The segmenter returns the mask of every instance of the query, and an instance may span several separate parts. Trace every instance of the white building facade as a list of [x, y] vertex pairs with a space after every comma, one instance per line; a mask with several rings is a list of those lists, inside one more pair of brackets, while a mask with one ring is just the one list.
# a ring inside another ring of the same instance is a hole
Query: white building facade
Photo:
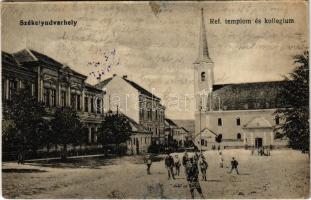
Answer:
[[[231, 84], [214, 84], [214, 64], [209, 55], [204, 19], [203, 8], [201, 11], [201, 24], [198, 56], [194, 64], [194, 89], [196, 102], [195, 121], [195, 131], [194, 135], [195, 141], [195, 145], [199, 148], [206, 149], [210, 149], [214, 146], [222, 148], [252, 147], [273, 146], [286, 146], [288, 140], [284, 139], [276, 139], [274, 129], [276, 125], [282, 123], [279, 116], [275, 115], [276, 108], [279, 108], [278, 97], [279, 88], [285, 81], [277, 81]], [[222, 135], [222, 142], [219, 144], [215, 142], [215, 136], [220, 134]]]

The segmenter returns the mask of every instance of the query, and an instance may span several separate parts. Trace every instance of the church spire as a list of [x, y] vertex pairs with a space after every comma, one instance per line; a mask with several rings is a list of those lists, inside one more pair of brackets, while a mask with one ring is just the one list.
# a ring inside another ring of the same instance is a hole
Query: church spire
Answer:
[[206, 33], [205, 25], [204, 21], [204, 17], [203, 8], [201, 8], [201, 23], [200, 32], [199, 47], [199, 51], [197, 59], [195, 63], [205, 62], [209, 63], [213, 63], [212, 62], [209, 56], [207, 40]]

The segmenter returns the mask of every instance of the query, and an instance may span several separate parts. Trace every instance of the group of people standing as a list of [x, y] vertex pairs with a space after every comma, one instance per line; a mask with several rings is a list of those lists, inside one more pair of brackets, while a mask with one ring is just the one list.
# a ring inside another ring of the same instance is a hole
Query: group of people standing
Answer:
[[165, 166], [168, 172], [168, 179], [175, 179], [175, 176], [179, 176], [180, 174], [180, 168], [182, 164], [185, 170], [184, 172], [186, 177], [189, 184], [191, 195], [193, 199], [194, 197], [194, 191], [197, 190], [201, 197], [202, 198], [204, 198], [201, 187], [199, 181], [199, 169], [201, 172], [203, 182], [207, 180], [206, 174], [208, 166], [208, 164], [203, 154], [194, 153], [196, 154], [192, 157], [189, 157], [187, 153], [186, 151], [182, 158], [182, 163], [180, 160], [179, 156], [177, 155], [176, 154], [174, 159], [172, 155], [168, 154], [165, 159]]
[[[203, 199], [204, 198], [201, 187], [199, 181], [199, 175], [201, 172], [202, 181], [207, 181], [207, 175], [208, 163], [206, 159], [202, 153], [195, 152], [195, 153], [191, 158], [186, 151], [180, 161], [179, 155], [172, 156], [169, 152], [165, 158], [165, 167], [167, 170], [168, 176], [168, 180], [175, 179], [175, 177], [180, 175], [180, 170], [181, 164], [184, 168], [184, 172], [188, 182], [190, 190], [191, 196], [194, 199], [194, 193], [195, 189]], [[239, 173], [238, 168], [238, 164], [237, 160], [233, 157], [230, 163], [231, 167], [230, 174], [234, 169], [238, 175]], [[224, 161], [223, 157], [222, 152], [219, 152], [219, 160], [220, 168], [224, 168]], [[147, 173], [150, 174], [150, 167], [152, 162], [150, 157], [146, 160], [147, 166]]]

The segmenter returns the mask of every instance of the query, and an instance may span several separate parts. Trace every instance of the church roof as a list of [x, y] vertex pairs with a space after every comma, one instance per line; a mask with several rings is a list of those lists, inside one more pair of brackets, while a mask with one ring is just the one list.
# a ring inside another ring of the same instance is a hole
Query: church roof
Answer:
[[207, 40], [205, 25], [204, 18], [203, 8], [201, 8], [201, 25], [200, 30], [199, 43], [199, 47], [198, 56], [195, 62], [195, 63], [206, 62], [210, 63], [212, 62], [209, 56], [209, 54]]
[[272, 126], [270, 122], [263, 117], [257, 117], [252, 119], [247, 123], [245, 124], [243, 128], [272, 128]]
[[280, 103], [278, 97], [280, 90], [281, 86], [287, 83], [286, 81], [271, 81], [267, 82], [242, 83], [236, 84], [230, 84], [214, 85], [213, 87], [212, 102], [212, 106], [213, 110], [218, 110], [219, 108], [222, 110], [238, 110], [261, 109], [265, 109], [280, 108]]

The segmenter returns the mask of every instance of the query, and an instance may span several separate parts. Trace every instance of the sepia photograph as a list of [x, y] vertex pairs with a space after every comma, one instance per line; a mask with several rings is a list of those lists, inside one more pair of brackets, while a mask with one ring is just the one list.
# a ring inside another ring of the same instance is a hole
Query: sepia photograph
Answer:
[[6, 199], [309, 199], [310, 194], [309, 35], [309, 4], [308, 0], [233, 1], [152, 1], [12, 2], [1, 2], [1, 131], [1, 187], [2, 197]]

